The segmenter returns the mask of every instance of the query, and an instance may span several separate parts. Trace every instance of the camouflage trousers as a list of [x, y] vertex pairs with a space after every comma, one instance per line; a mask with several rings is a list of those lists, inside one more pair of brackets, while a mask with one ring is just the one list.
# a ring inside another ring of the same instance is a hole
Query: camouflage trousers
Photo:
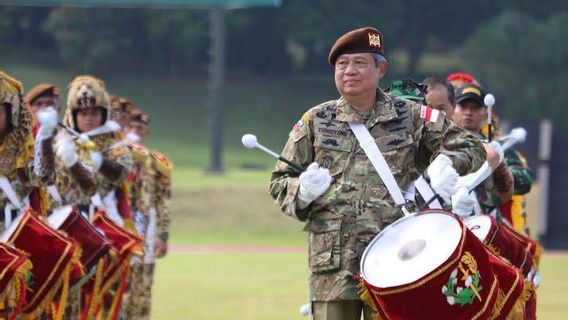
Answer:
[[74, 288], [69, 290], [65, 312], [63, 318], [67, 320], [74, 320], [80, 318], [81, 310], [81, 286]]
[[131, 269], [128, 281], [128, 288], [124, 295], [121, 315], [121, 319], [138, 320], [150, 319], [151, 301], [151, 294], [155, 264], [148, 264], [138, 263], [131, 266]]
[[371, 310], [368, 306], [364, 305], [362, 301], [358, 300], [340, 300], [336, 301], [312, 301], [311, 307], [312, 309], [311, 320], [360, 320], [363, 313], [363, 319], [368, 320], [372, 320]]

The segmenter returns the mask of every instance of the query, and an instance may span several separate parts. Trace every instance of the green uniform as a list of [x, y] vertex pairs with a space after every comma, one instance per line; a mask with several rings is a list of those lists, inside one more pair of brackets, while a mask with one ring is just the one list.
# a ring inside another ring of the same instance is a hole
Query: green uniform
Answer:
[[486, 154], [480, 140], [449, 122], [441, 115], [434, 121], [427, 121], [422, 107], [414, 102], [389, 96], [378, 89], [375, 110], [366, 114], [356, 112], [344, 98], [321, 104], [309, 110], [294, 127], [290, 134], [282, 156], [300, 164], [305, 167], [315, 161], [321, 166], [329, 169], [333, 179], [327, 191], [304, 210], [295, 208], [299, 186], [298, 173], [283, 162], [277, 162], [271, 178], [270, 193], [285, 214], [306, 222], [304, 230], [308, 233], [310, 299], [315, 301], [358, 300], [358, 286], [352, 277], [358, 273], [361, 255], [371, 240], [386, 226], [400, 218], [404, 214], [395, 205], [387, 190], [350, 129], [347, 122], [364, 122], [383, 154], [400, 188], [404, 189], [421, 174], [438, 154], [445, 154], [452, 159], [454, 168], [462, 175], [478, 168], [485, 160]]

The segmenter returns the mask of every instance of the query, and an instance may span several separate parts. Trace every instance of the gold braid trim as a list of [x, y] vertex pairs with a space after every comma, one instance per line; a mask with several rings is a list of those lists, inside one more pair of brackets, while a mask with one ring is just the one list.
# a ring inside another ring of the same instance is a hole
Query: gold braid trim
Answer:
[[504, 290], [499, 289], [498, 292], [493, 309], [492, 310], [490, 317], [490, 319], [496, 319], [500, 314], [505, 302], [505, 295], [503, 291]]
[[499, 249], [498, 249], [494, 246], [493, 245], [488, 243], [486, 244], [484, 243], [487, 250], [497, 257], [502, 257], [502, 256]]
[[372, 312], [371, 319], [372, 320], [382, 320], [382, 318], [379, 313], [377, 308], [371, 295], [372, 294], [366, 287], [364, 281], [364, 279], [360, 277], [358, 280], [359, 285], [359, 289], [358, 294], [363, 302], [369, 307], [370, 307]]
[[[27, 260], [23, 263], [17, 269], [13, 277], [8, 284], [4, 292], [0, 293], [0, 301], [6, 301], [6, 311], [8, 306], [13, 306], [13, 308], [16, 308], [20, 299], [21, 295], [23, 291], [27, 290], [26, 281], [27, 275], [33, 267], [30, 260]], [[16, 315], [11, 315], [11, 317], [18, 316]]]
[[[45, 310], [56, 297], [59, 292], [60, 287], [63, 293], [67, 294], [64, 286], [67, 285], [67, 290], [68, 288], [69, 280], [72, 270], [76, 263], [80, 263], [80, 258], [82, 250], [78, 247], [76, 247], [69, 262], [63, 271], [61, 277], [56, 281], [54, 285], [45, 295], [45, 296], [36, 309], [24, 314], [22, 318], [23, 320], [34, 319], [39, 318], [43, 314]], [[60, 307], [60, 311], [65, 309], [67, 305], [67, 298], [65, 295], [65, 300], [61, 298]], [[56, 318], [56, 320], [61, 320], [61, 318]]]

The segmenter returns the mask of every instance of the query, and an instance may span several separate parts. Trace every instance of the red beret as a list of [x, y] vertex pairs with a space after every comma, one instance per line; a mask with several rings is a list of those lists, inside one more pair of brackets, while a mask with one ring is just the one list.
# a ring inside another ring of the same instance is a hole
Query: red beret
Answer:
[[331, 65], [335, 65], [336, 60], [340, 55], [348, 53], [357, 53], [366, 52], [384, 55], [383, 44], [383, 35], [376, 29], [372, 27], [365, 27], [348, 32], [339, 38], [335, 43], [331, 49], [328, 58], [328, 60]]

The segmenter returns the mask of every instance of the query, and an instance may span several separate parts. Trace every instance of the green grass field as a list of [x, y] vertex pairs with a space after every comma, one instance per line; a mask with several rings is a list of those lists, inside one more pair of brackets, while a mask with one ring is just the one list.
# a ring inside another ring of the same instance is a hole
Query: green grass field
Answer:
[[[306, 258], [304, 254], [239, 254], [173, 254], [158, 263], [153, 296], [153, 319], [240, 319], [244, 320], [265, 319], [304, 319], [299, 314], [299, 307], [306, 302]], [[567, 291], [568, 287], [568, 273], [565, 268], [568, 263], [568, 256], [545, 255], [541, 264], [542, 282], [538, 292], [538, 319], [549, 320], [568, 319]]]

